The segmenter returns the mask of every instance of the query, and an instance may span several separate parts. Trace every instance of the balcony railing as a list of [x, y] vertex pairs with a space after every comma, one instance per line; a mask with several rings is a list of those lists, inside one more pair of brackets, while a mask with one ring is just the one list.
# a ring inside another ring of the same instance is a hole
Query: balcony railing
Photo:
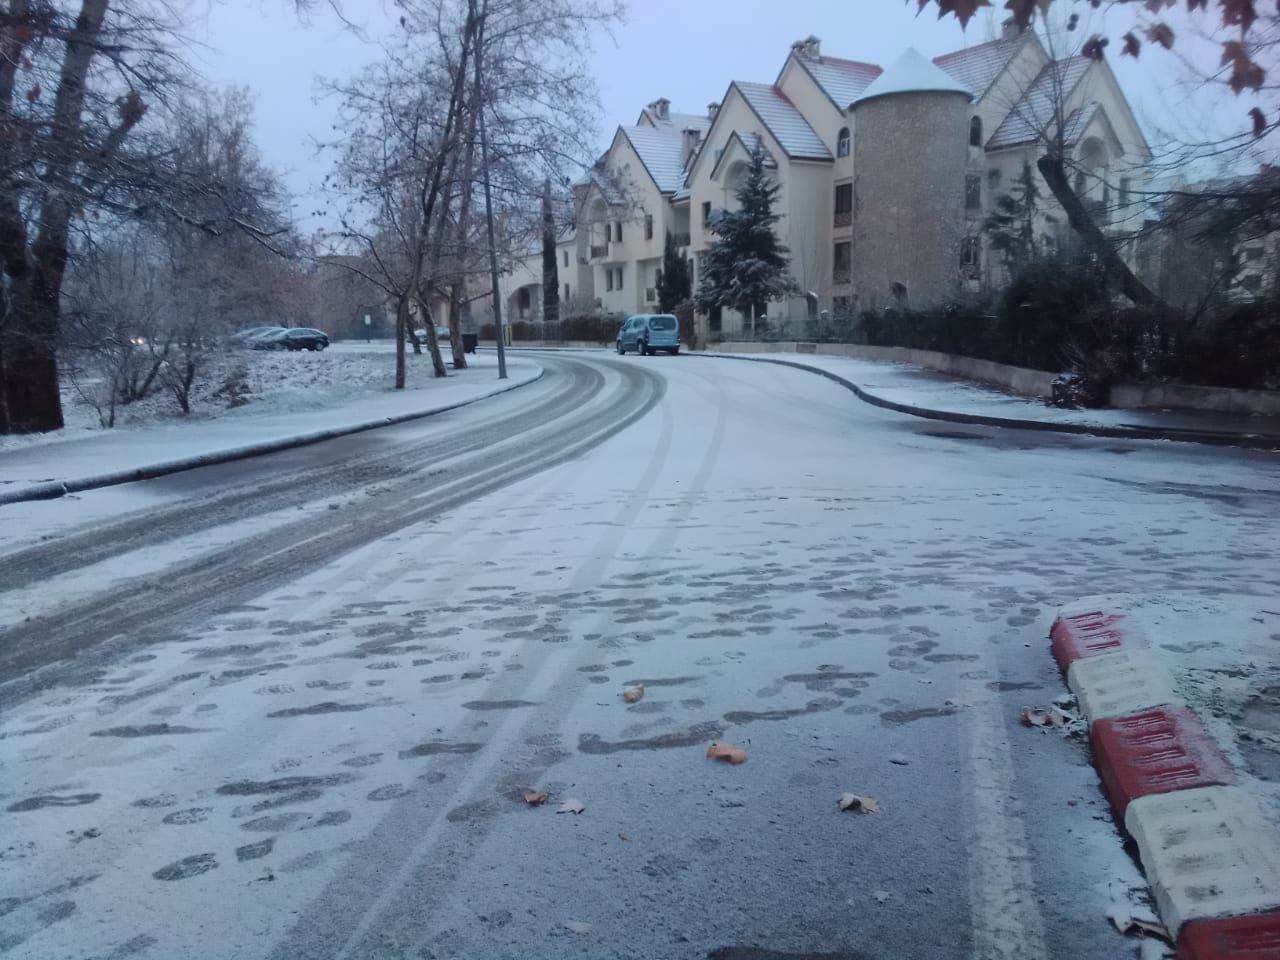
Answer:
[[833, 226], [838, 227], [847, 227], [851, 225], [852, 221], [852, 211], [839, 211], [834, 214]]
[[691, 241], [691, 235], [687, 232], [682, 233], [677, 233], [673, 235], [673, 240], [676, 247], [686, 247], [690, 245]]
[[600, 245], [591, 245], [590, 250], [590, 255], [591, 259], [602, 259], [608, 256], [608, 243]]
[[851, 268], [836, 268], [833, 272], [833, 283], [836, 285], [848, 285], [851, 281]]

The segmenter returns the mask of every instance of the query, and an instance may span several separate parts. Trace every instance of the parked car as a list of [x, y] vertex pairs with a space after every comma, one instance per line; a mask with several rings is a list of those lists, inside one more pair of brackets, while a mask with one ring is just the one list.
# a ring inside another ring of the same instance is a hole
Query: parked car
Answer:
[[243, 329], [233, 334], [228, 337], [228, 344], [239, 346], [250, 346], [254, 339], [269, 332], [283, 330], [283, 327], [272, 325], [258, 326]]
[[281, 348], [291, 350], [302, 350], [321, 351], [328, 347], [330, 342], [328, 336], [323, 331], [313, 328], [291, 328], [286, 330], [276, 341]]
[[[436, 325], [435, 329], [437, 340], [442, 343], [448, 343], [450, 340], [450, 328], [445, 325]], [[414, 334], [421, 343], [426, 344], [428, 334], [426, 328], [419, 328], [414, 331]]]
[[666, 351], [674, 355], [679, 352], [678, 322], [674, 315], [666, 314], [643, 314], [630, 317], [621, 327], [617, 336], [617, 353], [624, 354], [630, 349], [645, 356], [658, 351]]
[[277, 326], [264, 329], [246, 339], [245, 343], [250, 349], [259, 350], [270, 350], [283, 349], [282, 339], [289, 329]]

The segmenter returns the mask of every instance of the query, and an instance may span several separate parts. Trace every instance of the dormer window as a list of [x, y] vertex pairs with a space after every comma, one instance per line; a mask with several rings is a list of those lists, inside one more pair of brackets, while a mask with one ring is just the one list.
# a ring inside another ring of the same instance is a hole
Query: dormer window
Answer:
[[837, 156], [841, 157], [848, 156], [850, 151], [850, 131], [848, 127], [844, 127], [839, 130], [837, 141]]
[[975, 116], [971, 119], [969, 131], [969, 142], [970, 146], [981, 147], [983, 142], [982, 121], [980, 117]]

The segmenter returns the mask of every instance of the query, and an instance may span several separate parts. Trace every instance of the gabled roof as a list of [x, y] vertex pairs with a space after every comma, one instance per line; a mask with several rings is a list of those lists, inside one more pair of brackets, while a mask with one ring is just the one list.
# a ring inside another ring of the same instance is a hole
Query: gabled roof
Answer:
[[973, 94], [969, 89], [913, 48], [909, 48], [868, 86], [854, 102], [860, 103], [876, 97], [906, 93], [933, 92], [954, 92], [961, 93], [972, 99]]
[[707, 133], [711, 124], [711, 119], [705, 115], [669, 112], [666, 118], [662, 118], [652, 109], [645, 107], [642, 112], [636, 126], [643, 126], [650, 125], [655, 128], [674, 128], [677, 132], [686, 129], [697, 129], [702, 136]]
[[1055, 108], [1070, 97], [1094, 61], [1084, 56], [1075, 56], [1047, 63], [988, 141], [986, 149], [995, 149], [1033, 142], [1053, 123]]
[[763, 152], [765, 167], [772, 169], [777, 169], [777, 163], [759, 134], [752, 132], [744, 134], [736, 130], [732, 134], [717, 158], [710, 173], [711, 179], [716, 179], [721, 166], [729, 152], [730, 145], [735, 139], [748, 155], [753, 155], [758, 150]]
[[682, 155], [683, 132], [674, 126], [643, 126], [621, 127], [620, 131], [629, 141], [660, 192], [671, 193], [679, 189], [684, 181], [684, 167]]
[[932, 61], [975, 95], [975, 99], [981, 99], [1006, 67], [1017, 51], [1023, 40], [1023, 35], [1014, 38], [994, 40], [961, 50], [935, 57]]
[[850, 105], [883, 70], [878, 65], [827, 56], [811, 57], [794, 51], [791, 56], [813, 79], [837, 108], [844, 112]]
[[605, 201], [611, 205], [620, 205], [626, 203], [626, 197], [610, 172], [598, 166], [594, 166], [587, 171], [582, 182], [596, 187]]
[[790, 158], [828, 160], [833, 159], [829, 150], [793, 103], [776, 86], [758, 83], [735, 81], [731, 85], [731, 89], [736, 88], [745, 101]]
[[1089, 100], [1082, 107], [1072, 110], [1064, 122], [1064, 143], [1071, 145], [1077, 143], [1081, 138], [1089, 125], [1101, 109], [1101, 104], [1095, 100]]

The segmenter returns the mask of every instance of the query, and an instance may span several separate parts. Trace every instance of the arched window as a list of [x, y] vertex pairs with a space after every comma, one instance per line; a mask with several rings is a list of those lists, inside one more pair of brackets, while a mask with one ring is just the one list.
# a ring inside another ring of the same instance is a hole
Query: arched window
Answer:
[[974, 116], [971, 120], [970, 124], [969, 139], [969, 145], [977, 147], [981, 147], [983, 142], [982, 131], [982, 121], [980, 117]]
[[518, 313], [522, 319], [528, 315], [531, 305], [531, 297], [529, 289], [526, 286], [519, 289], [517, 297]]
[[837, 141], [837, 155], [841, 157], [849, 155], [850, 149], [850, 131], [848, 127], [844, 127], [839, 130]]

